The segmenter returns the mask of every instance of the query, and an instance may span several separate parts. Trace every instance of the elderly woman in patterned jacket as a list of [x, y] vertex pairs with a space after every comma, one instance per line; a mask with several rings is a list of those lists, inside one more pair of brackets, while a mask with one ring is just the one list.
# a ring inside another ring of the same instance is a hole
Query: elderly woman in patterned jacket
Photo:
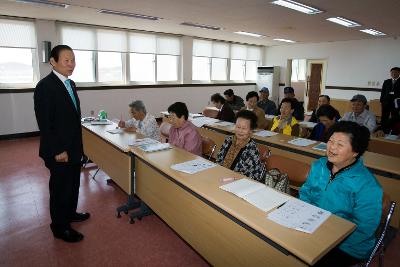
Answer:
[[246, 110], [240, 110], [236, 116], [235, 135], [226, 138], [217, 156], [216, 162], [221, 165], [234, 171], [242, 174], [260, 182], [262, 179], [261, 175], [264, 167], [260, 160], [260, 155], [255, 142], [251, 138], [252, 130], [256, 128], [257, 118], [253, 112]]

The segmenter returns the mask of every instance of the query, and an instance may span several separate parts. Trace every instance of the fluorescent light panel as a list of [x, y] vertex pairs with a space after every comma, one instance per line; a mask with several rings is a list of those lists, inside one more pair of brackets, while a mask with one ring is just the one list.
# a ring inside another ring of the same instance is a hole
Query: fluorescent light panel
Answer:
[[199, 28], [213, 30], [219, 30], [223, 29], [221, 27], [208, 25], [195, 23], [189, 22], [185, 22], [181, 23], [181, 25], [194, 27]]
[[244, 35], [253, 37], [262, 38], [260, 37], [265, 37], [265, 36], [260, 34], [248, 32], [240, 31], [236, 32], [233, 32], [237, 34]]
[[347, 27], [355, 27], [362, 26], [359, 23], [352, 21], [342, 17], [330, 17], [332, 18], [328, 18], [327, 20], [340, 25]]
[[309, 15], [316, 14], [324, 12], [323, 11], [313, 7], [309, 6], [290, 0], [275, 0], [277, 1], [273, 1], [270, 3], [284, 7], [301, 12], [307, 14], [311, 14]]
[[277, 38], [272, 40], [277, 41], [291, 43], [295, 43], [296, 41], [285, 39]]
[[34, 4], [45, 5], [51, 7], [63, 8], [67, 8], [70, 6], [67, 4], [61, 3], [48, 1], [44, 0], [15, 0], [15, 2], [22, 3]]
[[363, 30], [359, 30], [362, 32], [375, 36], [385, 36], [386, 34], [382, 32], [378, 31], [374, 29], [365, 29]]
[[145, 15], [141, 14], [130, 13], [126, 12], [122, 12], [110, 10], [105, 9], [102, 9], [98, 10], [98, 13], [114, 15], [123, 16], [127, 17], [143, 19], [150, 20], [161, 20], [162, 18], [154, 16]]

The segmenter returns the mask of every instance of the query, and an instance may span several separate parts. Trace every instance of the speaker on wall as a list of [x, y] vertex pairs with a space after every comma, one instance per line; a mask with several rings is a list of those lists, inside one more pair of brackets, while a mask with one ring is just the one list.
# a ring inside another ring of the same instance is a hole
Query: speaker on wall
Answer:
[[49, 41], [43, 41], [43, 63], [48, 63], [50, 59], [51, 49], [51, 42]]

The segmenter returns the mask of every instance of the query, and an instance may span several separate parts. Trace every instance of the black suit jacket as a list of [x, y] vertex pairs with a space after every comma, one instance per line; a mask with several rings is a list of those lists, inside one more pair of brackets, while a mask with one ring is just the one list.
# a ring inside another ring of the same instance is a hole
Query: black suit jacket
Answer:
[[235, 118], [235, 114], [230, 105], [226, 103], [225, 103], [222, 108], [219, 112], [217, 116], [217, 119], [230, 122], [234, 122]]
[[39, 154], [45, 161], [54, 159], [55, 155], [59, 154], [66, 150], [68, 154], [69, 163], [73, 164], [80, 163], [83, 152], [82, 140], [81, 119], [80, 102], [76, 90], [75, 82], [71, 82], [78, 109], [76, 109], [70, 96], [65, 86], [59, 78], [52, 72], [40, 81], [37, 85], [34, 92], [34, 105], [35, 113], [40, 132], [40, 145]]
[[[400, 78], [398, 78], [393, 86], [392, 81], [392, 79], [388, 79], [384, 81], [381, 92], [380, 101], [382, 104], [386, 105], [388, 104], [392, 106], [393, 105], [393, 100], [396, 98], [400, 98]], [[390, 94], [391, 91], [395, 92], [393, 93], [395, 94]]]

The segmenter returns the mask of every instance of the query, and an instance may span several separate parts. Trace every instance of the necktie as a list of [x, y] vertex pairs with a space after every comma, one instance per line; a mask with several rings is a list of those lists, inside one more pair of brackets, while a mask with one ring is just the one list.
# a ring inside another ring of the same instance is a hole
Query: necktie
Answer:
[[73, 93], [73, 91], [72, 87], [70, 83], [71, 80], [69, 79], [68, 78], [65, 82], [66, 87], [69, 94], [74, 104], [76, 111], [77, 109], [77, 105], [75, 97]]

